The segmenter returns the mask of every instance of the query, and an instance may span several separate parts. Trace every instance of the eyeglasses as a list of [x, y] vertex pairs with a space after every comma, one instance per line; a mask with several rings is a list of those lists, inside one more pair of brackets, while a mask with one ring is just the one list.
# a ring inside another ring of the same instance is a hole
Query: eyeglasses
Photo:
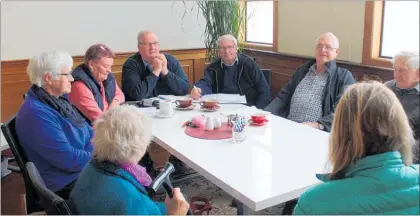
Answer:
[[235, 46], [227, 46], [225, 47], [219, 47], [220, 50], [231, 50], [237, 47]]
[[328, 45], [317, 44], [316, 47], [317, 49], [321, 50], [325, 48], [327, 51], [331, 51], [335, 49], [336, 49], [338, 48], [334, 48]]
[[139, 45], [148, 46], [146, 47], [151, 47], [153, 44], [153, 46], [157, 46], [161, 43], [158, 41], [154, 41], [156, 42], [146, 43], [139, 43]]
[[68, 78], [72, 77], [72, 74], [70, 73], [59, 73], [58, 75], [66, 76]]

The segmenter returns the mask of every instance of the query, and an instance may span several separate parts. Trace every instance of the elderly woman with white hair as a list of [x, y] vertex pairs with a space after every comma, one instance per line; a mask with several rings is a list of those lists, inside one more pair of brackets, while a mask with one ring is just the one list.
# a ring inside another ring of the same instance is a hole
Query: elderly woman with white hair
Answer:
[[78, 176], [90, 159], [93, 148], [90, 140], [93, 136], [93, 130], [77, 110], [70, 103], [66, 95], [71, 91], [71, 83], [73, 79], [71, 72], [73, 61], [71, 56], [67, 53], [54, 51], [52, 52], [45, 52], [31, 59], [27, 68], [27, 72], [31, 81], [32, 85], [28, 91], [27, 95], [16, 116], [16, 129], [19, 140], [29, 160], [34, 162], [40, 173], [47, 187], [60, 196], [64, 198], [68, 197], [74, 183]]
[[394, 79], [385, 84], [395, 93], [397, 97], [400, 101], [408, 117], [417, 141], [414, 147], [414, 158], [413, 156], [414, 163], [419, 163], [420, 160], [419, 157], [420, 121], [420, 100], [419, 102], [420, 95], [419, 72], [419, 51], [401, 51], [394, 56], [393, 61], [394, 75]]
[[189, 206], [178, 188], [174, 188], [174, 196], [172, 199], [166, 198], [165, 204], [153, 201], [149, 198], [145, 188], [150, 185], [152, 180], [144, 168], [138, 165], [138, 163], [145, 153], [151, 139], [151, 126], [146, 115], [133, 106], [123, 105], [111, 109], [104, 113], [94, 124], [96, 134], [93, 139], [95, 147], [92, 160], [88, 164], [79, 177], [70, 196], [70, 201], [78, 213], [85, 215], [89, 214], [100, 215], [108, 214], [121, 215], [161, 215], [168, 214], [185, 215]]

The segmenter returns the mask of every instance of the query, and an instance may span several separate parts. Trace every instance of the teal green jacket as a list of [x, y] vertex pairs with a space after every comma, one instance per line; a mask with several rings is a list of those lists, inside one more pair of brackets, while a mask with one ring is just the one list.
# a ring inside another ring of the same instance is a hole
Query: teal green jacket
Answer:
[[346, 173], [344, 179], [328, 181], [325, 175], [317, 175], [319, 179], [326, 182], [310, 189], [301, 195], [293, 213], [298, 215], [305, 214], [313, 215], [318, 214], [326, 215], [343, 214], [361, 215], [366, 214], [414, 214], [419, 215], [420, 211], [419, 196], [419, 165], [404, 166], [400, 152], [395, 151], [366, 157], [349, 167]]
[[150, 199], [145, 188], [128, 172], [117, 165], [109, 162], [102, 162], [92, 159], [79, 176], [74, 186], [70, 195], [70, 202], [72, 202], [79, 215], [166, 215], [167, 211], [164, 203], [154, 201]]

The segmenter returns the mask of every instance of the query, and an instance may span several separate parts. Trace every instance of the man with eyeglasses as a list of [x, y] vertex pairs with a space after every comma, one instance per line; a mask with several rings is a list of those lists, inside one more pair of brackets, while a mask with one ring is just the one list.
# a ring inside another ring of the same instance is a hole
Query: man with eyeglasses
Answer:
[[[138, 52], [127, 59], [122, 68], [122, 90], [124, 93], [126, 101], [137, 101], [161, 95], [174, 95], [179, 96], [187, 94], [189, 89], [189, 83], [184, 71], [176, 58], [170, 55], [160, 53], [160, 43], [156, 34], [150, 31], [142, 31], [137, 35], [138, 47]], [[155, 176], [161, 171], [166, 162], [170, 159], [176, 169], [176, 174], [182, 174], [188, 171], [187, 167], [180, 161], [174, 157], [171, 157], [170, 153], [165, 150], [153, 142], [149, 148], [147, 153], [140, 163], [147, 168], [150, 175]]]
[[280, 91], [275, 98], [265, 110], [284, 118], [315, 128], [326, 131], [330, 131], [335, 108], [345, 89], [349, 85], [355, 83], [353, 76], [349, 71], [343, 68], [337, 67], [336, 62], [336, 58], [339, 53], [339, 39], [333, 34], [328, 32], [321, 35], [317, 40], [315, 50], [315, 59], [309, 61], [297, 69], [290, 80]]
[[224, 35], [219, 38], [218, 42], [219, 50], [218, 49], [219, 58], [212, 62], [204, 71], [204, 75], [195, 85], [191, 92], [191, 97], [198, 100], [202, 95], [215, 93], [236, 94], [245, 95], [247, 101], [247, 105], [254, 105], [258, 108], [263, 109], [269, 104], [271, 99], [267, 82], [259, 67], [254, 60], [244, 55], [238, 53], [237, 42], [236, 38], [231, 35]]
[[419, 51], [402, 51], [395, 54], [395, 55], [392, 61], [394, 70], [394, 79], [385, 83], [395, 94], [400, 101], [406, 113], [411, 125], [416, 141], [413, 147], [413, 163], [419, 164], [420, 160], [420, 148], [419, 144], [420, 136], [420, 87], [419, 79], [420, 75], [419, 58]]
[[143, 31], [138, 34], [138, 53], [135, 54], [127, 59], [122, 68], [122, 90], [127, 101], [136, 101], [160, 95], [184, 95], [188, 93], [189, 85], [188, 80], [180, 64], [176, 58], [170, 55], [160, 53], [160, 44], [157, 35], [150, 31]]

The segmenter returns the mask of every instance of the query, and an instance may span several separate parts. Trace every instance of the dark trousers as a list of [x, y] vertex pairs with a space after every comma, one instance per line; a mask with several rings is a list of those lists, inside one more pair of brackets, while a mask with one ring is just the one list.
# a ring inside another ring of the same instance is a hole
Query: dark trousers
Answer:
[[66, 200], [68, 199], [72, 189], [73, 189], [74, 183], [75, 185], [76, 180], [72, 182], [67, 185], [63, 188], [55, 192], [57, 195]]
[[298, 201], [298, 199], [293, 199], [295, 200], [291, 200], [286, 202], [284, 207], [282, 211], [282, 215], [293, 215], [293, 212], [296, 205]]
[[[295, 199], [293, 200], [287, 201], [284, 206], [282, 211], [282, 215], [293, 215], [293, 212], [298, 200], [299, 199]], [[244, 215], [244, 204], [242, 203], [238, 200], [234, 199], [236, 207], [237, 207], [237, 215]]]

